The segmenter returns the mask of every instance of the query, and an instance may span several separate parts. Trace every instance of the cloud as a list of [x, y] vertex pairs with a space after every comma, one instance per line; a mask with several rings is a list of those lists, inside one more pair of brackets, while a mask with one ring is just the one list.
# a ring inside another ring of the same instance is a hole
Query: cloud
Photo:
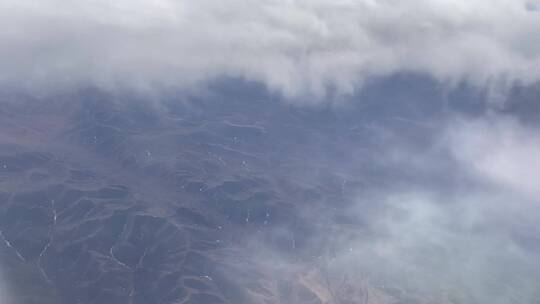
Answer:
[[14, 302], [8, 291], [9, 288], [6, 285], [6, 281], [2, 273], [0, 273], [0, 303], [5, 304], [14, 304]]
[[[432, 170], [432, 179], [438, 179], [437, 174], [445, 174], [458, 180], [458, 186], [411, 181], [399, 187], [386, 188], [367, 197], [360, 192], [356, 203], [350, 212], [365, 220], [369, 228], [369, 236], [353, 237], [348, 245], [352, 250], [342, 250], [337, 263], [342, 265], [339, 272], [356, 267], [377, 277], [383, 277], [387, 283], [396, 286], [408, 286], [412, 292], [431, 294], [468, 303], [507, 303], [513, 300], [522, 303], [533, 303], [538, 297], [539, 289], [532, 282], [538, 281], [540, 271], [537, 221], [540, 210], [537, 199], [540, 194], [537, 187], [539, 164], [537, 160], [540, 150], [540, 140], [537, 127], [518, 122], [514, 116], [494, 115], [473, 119], [453, 119], [441, 130], [435, 132], [439, 138], [433, 148], [424, 153], [410, 153], [398, 146], [388, 148], [403, 154], [401, 160], [422, 158], [425, 162], [413, 162], [412, 167], [444, 168], [445, 171]], [[447, 157], [455, 158], [453, 169]], [[368, 212], [374, 206], [379, 206], [376, 212]]]
[[538, 158], [540, 154], [540, 137], [536, 129], [524, 126], [511, 117], [503, 117], [497, 116], [474, 121], [458, 121], [448, 132], [451, 148], [455, 156], [468, 168], [470, 172], [477, 175], [481, 179], [495, 184], [517, 194], [531, 199], [538, 198], [540, 194], [537, 181], [540, 180], [540, 162]]
[[[386, 168], [376, 171], [384, 177], [380, 184], [365, 166], [351, 172], [370, 181], [370, 186], [347, 184], [349, 194], [354, 192], [348, 205], [338, 212], [347, 216], [332, 216], [336, 205], [330, 203], [326, 212], [314, 211], [312, 205], [304, 206], [300, 213], [315, 223], [324, 223], [324, 230], [312, 241], [318, 244], [313, 248], [325, 248], [312, 267], [300, 267], [304, 262], [287, 260], [287, 255], [276, 252], [271, 256], [268, 249], [261, 253], [254, 253], [256, 259], [283, 278], [290, 274], [273, 266], [285, 264], [284, 269], [294, 269], [295, 274], [310, 273], [304, 277], [315, 276], [313, 267], [319, 270], [317, 281], [330, 295], [361, 303], [362, 296], [347, 292], [347, 285], [357, 293], [366, 287], [358, 282], [368, 281], [370, 297], [383, 294], [414, 303], [534, 303], [540, 294], [540, 290], [535, 282], [540, 280], [540, 240], [538, 192], [535, 182], [540, 178], [536, 160], [540, 146], [537, 127], [523, 124], [512, 117], [501, 115], [489, 115], [475, 118], [450, 118], [427, 136], [434, 139], [414, 149], [410, 148], [411, 143], [395, 140], [392, 136], [378, 139], [388, 153], [378, 153], [372, 158], [374, 165], [382, 164]], [[387, 131], [403, 136], [402, 128], [387, 127]], [[377, 298], [376, 303], [396, 303], [390, 298]], [[335, 164], [329, 170], [346, 171]], [[352, 162], [346, 162], [348, 168], [359, 168]], [[404, 171], [411, 173], [404, 177], [399, 174]], [[324, 164], [328, 159], [317, 162]], [[352, 145], [349, 151], [356, 151]]]
[[359, 219], [368, 228], [357, 231], [344, 231], [330, 267], [338, 277], [353, 273], [367, 274], [374, 286], [399, 289], [399, 294], [411, 296], [416, 302], [430, 298], [436, 303], [507, 303], [514, 301], [521, 303], [535, 303], [540, 291], [533, 282], [540, 280], [539, 244], [537, 219], [540, 213], [537, 182], [540, 178], [537, 157], [540, 147], [537, 127], [520, 123], [513, 116], [490, 115], [472, 119], [450, 119], [443, 129], [434, 131], [435, 142], [430, 149], [414, 150], [405, 149], [399, 144], [389, 144], [387, 149], [393, 151], [391, 164], [397, 171], [406, 167], [414, 172], [427, 172], [433, 181], [446, 174], [447, 183], [431, 183], [421, 180], [397, 181], [395, 186], [391, 177], [386, 179], [387, 186], [369, 191], [361, 189], [347, 214]]
[[[453, 84], [464, 81], [477, 86], [487, 86], [496, 93], [517, 82], [528, 84], [540, 81], [540, 40], [534, 39], [540, 26], [539, 2], [518, 0], [412, 0], [408, 1], [390, 0], [230, 0], [225, 3], [213, 0], [104, 1], [0, 0], [0, 88], [46, 91], [95, 86], [105, 89], [128, 88], [155, 90], [171, 87], [190, 88], [220, 77], [235, 77], [263, 83], [270, 89], [291, 97], [307, 95], [323, 97], [330, 89], [345, 94], [354, 92], [367, 80], [403, 72], [426, 74], [442, 82]], [[384, 187], [371, 189], [369, 197], [359, 194], [350, 211], [350, 215], [362, 219], [369, 234], [330, 235], [340, 240], [332, 266], [339, 274], [359, 268], [414, 289], [443, 293], [451, 286], [482, 303], [508, 303], [516, 290], [523, 303], [533, 303], [538, 287], [522, 283], [539, 281], [538, 248], [530, 249], [537, 241], [539, 207], [534, 200], [539, 197], [540, 163], [540, 139], [537, 130], [506, 117], [489, 116], [476, 120], [454, 120], [440, 133], [441, 139], [435, 146], [412, 149], [406, 144], [380, 141], [387, 152], [372, 157], [391, 168]], [[425, 179], [405, 181], [406, 189], [394, 189], [392, 173], [411, 170]], [[271, 262], [271, 266], [298, 271], [276, 252], [264, 252], [258, 260]], [[436, 182], [443, 173], [459, 186]], [[346, 164], [352, 168], [362, 168], [361, 164]], [[353, 143], [350, 151], [362, 150]], [[398, 129], [394, 137], [404, 138]], [[463, 180], [473, 183], [465, 187]], [[340, 222], [330, 223], [341, 228]], [[341, 170], [337, 164], [331, 170]]]
[[[507, 303], [512, 299], [519, 299], [519, 303], [533, 303], [538, 295], [538, 288], [529, 282], [538, 281], [538, 253], [523, 247], [519, 240], [533, 234], [529, 229], [536, 225], [533, 214], [538, 214], [538, 208], [527, 216], [524, 208], [513, 208], [514, 204], [521, 203], [503, 192], [470, 192], [451, 198], [444, 198], [436, 194], [433, 189], [417, 189], [413, 191], [383, 195], [378, 203], [387, 205], [387, 211], [375, 218], [371, 224], [376, 233], [367, 241], [361, 239], [350, 246], [354, 249], [339, 256], [339, 261], [343, 266], [340, 271], [357, 267], [358, 271], [371, 273], [374, 278], [380, 278], [386, 284], [407, 290], [412, 294], [426, 294], [441, 299], [452, 299], [469, 303]], [[522, 224], [515, 223], [515, 218], [521, 218]], [[438, 303], [448, 303], [442, 300]]]
[[262, 2], [253, 0], [234, 0], [223, 3], [211, 0], [189, 1], [180, 0], [140, 1], [61, 1], [1, 0], [0, 5], [0, 25], [3, 29], [0, 35], [0, 83], [2, 87], [49, 90], [84, 86], [144, 88], [185, 87], [223, 76], [243, 78], [264, 83], [269, 88], [289, 96], [307, 95], [322, 96], [330, 89], [349, 94], [371, 77], [384, 76], [399, 72], [425, 73], [445, 82], [469, 81], [476, 85], [518, 81], [528, 83], [538, 81], [540, 76], [540, 44], [535, 37], [540, 21], [535, 2], [511, 0], [483, 1], [415, 0], [406, 2], [391, 0], [274, 0]]

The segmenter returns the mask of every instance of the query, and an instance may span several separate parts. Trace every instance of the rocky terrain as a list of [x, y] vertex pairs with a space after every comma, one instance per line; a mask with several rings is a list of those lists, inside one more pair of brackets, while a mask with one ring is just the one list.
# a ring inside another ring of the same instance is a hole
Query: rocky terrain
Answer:
[[[461, 186], [444, 165], [427, 172], [388, 163], [388, 143], [396, 143], [410, 151], [422, 151], [432, 144], [440, 113], [445, 113], [448, 100], [433, 86], [402, 89], [408, 84], [397, 80], [390, 91], [374, 86], [364, 94], [361, 106], [326, 107], [291, 106], [254, 85], [244, 83], [240, 93], [230, 85], [218, 85], [206, 93], [164, 96], [157, 102], [148, 102], [142, 98], [87, 90], [44, 100], [6, 93], [2, 97], [0, 115], [0, 260], [7, 290], [11, 290], [11, 304], [50, 303], [112, 304], [187, 303], [195, 304], [242, 303], [384, 304], [389, 303], [481, 303], [470, 299], [468, 293], [447, 291], [428, 293], [353, 264], [339, 264], [335, 257], [352, 250], [348, 244], [353, 240], [375, 238], [369, 218], [384, 211], [384, 206], [366, 204], [360, 216], [349, 209], [359, 192], [368, 195], [377, 189], [392, 188], [415, 183], [435, 184], [445, 183], [449, 188]], [[469, 116], [484, 110], [472, 104], [453, 104], [453, 112], [465, 107]], [[397, 99], [430, 100], [429, 106], [418, 107], [414, 102], [394, 104]]]

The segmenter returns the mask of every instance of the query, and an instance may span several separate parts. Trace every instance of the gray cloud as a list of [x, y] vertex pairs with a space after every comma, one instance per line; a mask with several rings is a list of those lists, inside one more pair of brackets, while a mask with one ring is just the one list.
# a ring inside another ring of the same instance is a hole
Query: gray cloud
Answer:
[[516, 121], [513, 117], [489, 117], [485, 119], [474, 121], [458, 121], [448, 134], [453, 152], [473, 174], [484, 180], [488, 181], [524, 197], [532, 199], [539, 197], [540, 193], [537, 182], [540, 178], [540, 163], [537, 156], [540, 152], [540, 139], [537, 130], [525, 126]]
[[[355, 225], [335, 219], [328, 225], [329, 214], [318, 215], [312, 210], [302, 210], [302, 214], [316, 222], [325, 224], [326, 229], [315, 242], [325, 243], [321, 247], [330, 248], [331, 253], [318, 257], [319, 264], [303, 280], [312, 280], [310, 287], [329, 299], [327, 303], [340, 303], [339, 296], [347, 300], [364, 298], [362, 293], [371, 295], [373, 303], [396, 303], [398, 299], [412, 303], [534, 303], [540, 294], [537, 283], [540, 279], [540, 246], [537, 220], [540, 213], [536, 183], [536, 158], [539, 146], [536, 128], [522, 124], [510, 117], [494, 115], [471, 119], [450, 119], [442, 128], [433, 130], [434, 141], [421, 149], [413, 149], [391, 137], [387, 140], [381, 139], [388, 152], [380, 154], [376, 160], [391, 170], [385, 174], [384, 185], [380, 186], [374, 181], [371, 187], [360, 186], [348, 190], [355, 193], [345, 214], [361, 225]], [[288, 271], [276, 269], [275, 265], [287, 265], [281, 267], [298, 273], [300, 263], [296, 261], [288, 265], [277, 252], [273, 257], [266, 250], [255, 258], [284, 278]], [[409, 178], [405, 182], [391, 173], [410, 171], [412, 176], [425, 174], [430, 181], [444, 178], [446, 183], [434, 183], [421, 179]], [[355, 292], [347, 294], [347, 288]], [[360, 170], [354, 174], [365, 174]], [[344, 168], [332, 167], [337, 171]]]
[[14, 304], [13, 300], [8, 292], [9, 288], [7, 288], [3, 274], [4, 273], [0, 273], [0, 302], [4, 304]]
[[[540, 212], [536, 182], [536, 156], [539, 150], [537, 129], [526, 126], [508, 117], [494, 115], [473, 120], [467, 119], [452, 120], [436, 145], [439, 150], [450, 151], [450, 155], [456, 159], [456, 166], [450, 174], [458, 172], [456, 178], [466, 181], [464, 186], [451, 190], [423, 183], [413, 183], [398, 189], [385, 189], [368, 198], [360, 194], [355, 208], [351, 212], [365, 218], [366, 206], [375, 204], [384, 206], [383, 211], [369, 214], [368, 222], [374, 234], [369, 238], [353, 238], [349, 245], [351, 251], [343, 250], [336, 263], [341, 266], [338, 270], [350, 269], [352, 265], [386, 279], [391, 284], [406, 286], [419, 293], [438, 295], [440, 304], [446, 299], [467, 303], [507, 303], [511, 301], [522, 303], [534, 303], [540, 292], [535, 284], [540, 278], [537, 218]], [[412, 166], [433, 167], [449, 162], [432, 149], [424, 155], [402, 155], [401, 160], [421, 157], [426, 161]], [[398, 153], [405, 153], [398, 147], [393, 147]]]
[[47, 0], [38, 2], [25, 0], [19, 1], [0, 1], [0, 25], [3, 29], [0, 35], [0, 84], [5, 87], [17, 87], [48, 90], [93, 85], [105, 88], [123, 87], [149, 89], [176, 86], [188, 86], [221, 76], [238, 77], [262, 82], [272, 89], [290, 96], [307, 94], [321, 96], [330, 88], [346, 93], [353, 91], [368, 78], [404, 71], [427, 73], [442, 81], [452, 83], [464, 80], [481, 86], [518, 81], [528, 83], [537, 81], [540, 76], [540, 44], [533, 38], [540, 25], [540, 18], [532, 1], [500, 0], [487, 3], [483, 1], [436, 1], [350, 0], [330, 1], [316, 0], [274, 1], [232, 0], [225, 4], [209, 0], [195, 1], [95, 1], [91, 2]]

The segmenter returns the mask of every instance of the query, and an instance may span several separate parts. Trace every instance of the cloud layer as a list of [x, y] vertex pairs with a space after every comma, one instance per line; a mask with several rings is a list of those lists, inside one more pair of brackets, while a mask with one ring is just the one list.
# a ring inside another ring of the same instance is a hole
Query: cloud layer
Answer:
[[[402, 293], [432, 295], [434, 303], [535, 303], [540, 291], [534, 282], [540, 280], [539, 246], [537, 218], [540, 213], [536, 157], [540, 148], [536, 128], [524, 125], [511, 117], [495, 115], [476, 119], [450, 119], [447, 125], [433, 134], [437, 140], [428, 150], [411, 152], [397, 144], [387, 143], [387, 149], [400, 156], [392, 158], [397, 170], [405, 168], [418, 172], [430, 169], [429, 178], [435, 180], [444, 175], [453, 183], [440, 184], [411, 180], [381, 189], [359, 189], [356, 199], [348, 213], [369, 227], [361, 232], [344, 229], [342, 235], [333, 235], [335, 239], [342, 239], [336, 255], [327, 265], [337, 278], [363, 274], [370, 278], [372, 284], [383, 286], [399, 286]], [[392, 177], [388, 176], [384, 181], [392, 183]], [[420, 299], [410, 302], [423, 303]], [[384, 162], [389, 156], [382, 156]]]
[[483, 180], [493, 183], [524, 198], [534, 199], [540, 197], [540, 190], [538, 186], [540, 163], [537, 156], [540, 152], [540, 139], [537, 129], [524, 126], [511, 117], [490, 117], [475, 121], [457, 121], [454, 128], [449, 131], [450, 145], [455, 154], [471, 172]]
[[[515, 82], [528, 84], [540, 81], [540, 40], [535, 38], [540, 27], [539, 2], [517, 0], [412, 0], [408, 1], [390, 0], [230, 0], [224, 3], [213, 0], [104, 1], [16, 0], [0, 0], [0, 89], [50, 91], [95, 86], [105, 89], [128, 88], [151, 90], [173, 87], [192, 87], [220, 77], [236, 77], [262, 83], [272, 90], [288, 96], [325, 96], [329, 90], [344, 94], [355, 92], [367, 80], [403, 72], [426, 74], [442, 82], [452, 84], [465, 81], [473, 85], [503, 90]], [[376, 203], [387, 208], [367, 221], [368, 230], [375, 231], [371, 239], [354, 238], [337, 256], [336, 264], [373, 268], [373, 272], [387, 272], [390, 279], [405, 279], [429, 290], [450, 285], [472, 289], [473, 297], [481, 303], [507, 303], [513, 289], [519, 288], [525, 302], [538, 296], [537, 286], [524, 286], [521, 281], [533, 282], [539, 275], [515, 271], [512, 278], [504, 269], [539, 269], [537, 247], [530, 250], [523, 245], [536, 246], [537, 216], [540, 212], [534, 198], [538, 197], [540, 139], [537, 130], [498, 115], [473, 121], [454, 120], [440, 135], [443, 139], [434, 150], [443, 149], [444, 155], [432, 155], [389, 144], [381, 162], [428, 172], [455, 174], [455, 179], [469, 179], [474, 185], [465, 189], [442, 189], [428, 183], [412, 182], [407, 192], [388, 189], [376, 194]], [[364, 216], [368, 199], [360, 196], [351, 213], [360, 217]], [[437, 166], [457, 163], [455, 172], [446, 172]], [[501, 294], [493, 294], [486, 284], [490, 277]]]
[[1, 87], [49, 90], [84, 86], [146, 88], [186, 86], [223, 76], [238, 77], [261, 82], [270, 88], [288, 96], [305, 95], [324, 95], [329, 89], [344, 93], [353, 92], [368, 78], [400, 72], [426, 73], [446, 82], [469, 81], [476, 85], [537, 81], [540, 77], [540, 41], [533, 38], [540, 26], [539, 4], [533, 1], [501, 0], [487, 2], [479, 0], [415, 0], [406, 2], [391, 0], [275, 0], [262, 2], [253, 0], [234, 0], [223, 3], [211, 0], [189, 1], [180, 0], [140, 1], [72, 1], [46, 0], [37, 2], [28, 0], [1, 0], [0, 5], [0, 83]]

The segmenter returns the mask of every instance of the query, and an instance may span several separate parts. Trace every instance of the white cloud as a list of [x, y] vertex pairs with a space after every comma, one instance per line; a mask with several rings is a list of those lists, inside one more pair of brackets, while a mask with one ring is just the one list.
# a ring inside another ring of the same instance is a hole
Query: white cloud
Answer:
[[475, 121], [459, 122], [454, 125], [449, 134], [451, 148], [455, 156], [468, 168], [483, 180], [513, 191], [517, 194], [533, 199], [540, 197], [540, 189], [537, 184], [540, 179], [540, 136], [535, 129], [526, 127], [510, 118], [492, 117], [493, 118]]
[[517, 0], [498, 0], [489, 2], [478, 0], [415, 0], [409, 1], [383, 0], [274, 0], [262, 2], [253, 0], [233, 0], [225, 2], [210, 0], [110, 1], [0, 0], [0, 83], [5, 87], [41, 88], [45, 89], [92, 85], [107, 87], [123, 86], [149, 88], [174, 85], [188, 85], [225, 75], [263, 82], [269, 87], [288, 95], [307, 94], [322, 95], [329, 86], [345, 93], [352, 91], [368, 77], [410, 71], [430, 74], [444, 81], [468, 80], [481, 86], [494, 81], [537, 81], [540, 76], [540, 40], [534, 38], [540, 25], [540, 19], [534, 2]]
[[[387, 144], [391, 155], [383, 155], [382, 159], [391, 159], [398, 170], [406, 165], [414, 172], [427, 173], [434, 181], [443, 177], [448, 183], [429, 183], [424, 179], [407, 181], [394, 187], [390, 186], [369, 193], [364, 189], [359, 190], [356, 202], [347, 213], [360, 219], [368, 228], [360, 232], [343, 229], [343, 242], [334, 262], [337, 273], [368, 273], [374, 278], [413, 294], [417, 292], [435, 295], [458, 302], [503, 303], [514, 301], [521, 303], [532, 303], [538, 298], [539, 290], [537, 284], [540, 272], [538, 234], [539, 236], [538, 218], [540, 211], [538, 182], [540, 178], [540, 138], [537, 127], [522, 123], [509, 116], [491, 114], [475, 119], [452, 119], [443, 130], [434, 132], [441, 136], [430, 149], [407, 150], [397, 144]], [[438, 300], [433, 302], [446, 303], [451, 301]]]
[[[339, 256], [346, 270], [356, 266], [378, 275], [382, 274], [393, 283], [397, 282], [414, 290], [456, 299], [462, 298], [464, 303], [474, 299], [480, 303], [506, 303], [516, 296], [524, 303], [532, 303], [537, 297], [538, 287], [528, 283], [538, 279], [538, 274], [532, 269], [538, 269], [538, 254], [529, 252], [521, 247], [518, 239], [536, 235], [535, 228], [538, 209], [514, 208], [515, 204], [522, 202], [502, 191], [468, 191], [453, 197], [437, 196], [435, 188], [416, 191], [383, 195], [382, 201], [387, 207], [387, 211], [375, 218], [371, 224], [376, 234], [372, 239], [358, 241], [351, 252]], [[531, 269], [530, 274], [523, 269]], [[516, 218], [520, 219], [520, 223], [516, 223]]]

